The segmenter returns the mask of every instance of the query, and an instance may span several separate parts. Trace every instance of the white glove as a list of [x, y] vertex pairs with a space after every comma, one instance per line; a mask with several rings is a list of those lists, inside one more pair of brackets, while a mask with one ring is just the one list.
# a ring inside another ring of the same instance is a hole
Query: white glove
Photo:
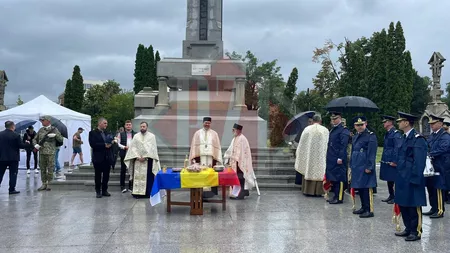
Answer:
[[38, 151], [40, 147], [40, 145], [37, 144], [33, 147], [36, 148]]

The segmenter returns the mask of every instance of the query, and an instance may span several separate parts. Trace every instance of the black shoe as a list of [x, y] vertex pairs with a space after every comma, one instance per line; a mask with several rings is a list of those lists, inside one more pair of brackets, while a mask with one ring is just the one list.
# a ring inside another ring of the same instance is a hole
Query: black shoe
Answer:
[[443, 212], [440, 216], [438, 213], [438, 212], [435, 213], [430, 216], [430, 218], [443, 218], [444, 217], [444, 213]]
[[9, 191], [10, 196], [11, 195], [15, 194], [19, 194], [20, 192], [21, 191], [14, 190], [13, 191]]
[[406, 237], [410, 235], [410, 232], [409, 232], [405, 230], [401, 232], [396, 232], [395, 235], [401, 237]]
[[359, 215], [360, 218], [369, 218], [374, 217], [374, 213], [372, 212], [364, 212], [364, 213]]
[[102, 198], [102, 194], [100, 193], [96, 193], [96, 198]]
[[230, 199], [237, 200], [243, 200], [244, 198], [244, 196], [237, 196], [239, 197], [230, 196]]
[[249, 196], [249, 192], [250, 191], [246, 190], [245, 191], [244, 193], [246, 193], [243, 195], [248, 197]]
[[342, 204], [343, 202], [344, 201], [333, 200], [328, 203], [330, 204]]
[[393, 197], [389, 196], [389, 197], [383, 200], [380, 201], [384, 202], [388, 202], [394, 199]]
[[429, 216], [434, 214], [438, 212], [431, 209], [430, 211], [422, 213], [424, 215]]
[[355, 214], [359, 214], [357, 215], [362, 214], [363, 214], [365, 210], [361, 208], [361, 209], [353, 211], [352, 213]]
[[392, 199], [387, 202], [385, 203], [390, 204], [394, 204], [394, 199]]
[[102, 193], [102, 196], [109, 197], [112, 195], [108, 192], [106, 191]]
[[421, 239], [421, 237], [417, 235], [409, 234], [411, 235], [408, 235], [405, 239], [405, 241], [416, 241]]

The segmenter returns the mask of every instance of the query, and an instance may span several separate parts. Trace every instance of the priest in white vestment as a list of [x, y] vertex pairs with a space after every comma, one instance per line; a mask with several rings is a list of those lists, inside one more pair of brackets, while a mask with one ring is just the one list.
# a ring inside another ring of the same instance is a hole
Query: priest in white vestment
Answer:
[[321, 125], [322, 120], [320, 115], [313, 115], [313, 124], [305, 128], [300, 139], [296, 152], [295, 170], [301, 174], [302, 174], [302, 193], [309, 196], [321, 196], [324, 194], [323, 187], [323, 180], [326, 168], [326, 156], [329, 136], [329, 132], [327, 128]]
[[130, 184], [132, 184], [132, 195], [136, 198], [149, 198], [150, 196], [155, 176], [161, 170], [160, 165], [155, 134], [148, 132], [148, 126], [147, 122], [142, 122], [140, 125], [140, 133], [135, 134], [130, 144], [124, 160], [124, 162], [128, 169], [130, 176]]
[[[223, 164], [222, 159], [222, 152], [220, 140], [218, 135], [215, 131], [211, 129], [211, 117], [203, 117], [203, 128], [196, 131], [192, 139], [190, 151], [189, 159], [191, 163], [198, 163], [202, 166], [207, 166], [212, 168], [214, 166], [218, 163]], [[203, 197], [206, 198], [213, 197], [214, 195], [218, 195], [218, 191], [217, 187], [204, 187]]]
[[230, 166], [237, 174], [240, 182], [240, 186], [233, 186], [230, 198], [233, 199], [244, 199], [245, 196], [249, 196], [249, 190], [255, 186], [255, 175], [253, 169], [252, 162], [252, 158], [251, 151], [249, 143], [247, 139], [242, 133], [242, 126], [238, 124], [234, 124], [233, 129], [234, 138], [232, 139], [231, 143], [224, 156], [226, 164], [232, 165]]

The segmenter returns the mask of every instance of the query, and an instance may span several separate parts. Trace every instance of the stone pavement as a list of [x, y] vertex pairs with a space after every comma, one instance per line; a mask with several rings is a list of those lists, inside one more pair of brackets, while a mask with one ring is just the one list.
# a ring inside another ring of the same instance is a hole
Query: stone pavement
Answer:
[[[222, 211], [219, 204], [205, 204], [205, 214], [201, 216], [189, 216], [189, 207], [173, 207], [172, 214], [167, 214], [163, 204], [151, 208], [148, 199], [135, 200], [127, 193], [111, 192], [112, 197], [96, 199], [94, 192], [70, 191], [36, 192], [40, 184], [40, 175], [27, 177], [26, 171], [20, 170], [17, 189], [22, 193], [10, 197], [7, 192], [8, 178], [7, 171], [0, 189], [0, 252], [62, 252], [66, 253], [99, 252], [178, 252], [183, 253], [212, 252], [347, 252], [447, 252], [450, 247], [450, 224], [449, 217], [432, 221], [424, 216], [422, 240], [417, 242], [406, 242], [401, 238], [394, 236], [395, 226], [392, 222], [392, 206], [381, 202], [386, 196], [385, 182], [380, 183], [378, 194], [374, 196], [375, 210], [375, 217], [370, 219], [362, 219], [351, 213], [351, 200], [347, 194], [344, 205], [329, 205], [321, 198], [304, 197], [299, 191], [264, 191], [258, 198], [256, 191], [252, 192], [250, 198], [244, 201], [229, 201], [226, 212]], [[173, 194], [178, 198], [189, 198], [186, 191]]]

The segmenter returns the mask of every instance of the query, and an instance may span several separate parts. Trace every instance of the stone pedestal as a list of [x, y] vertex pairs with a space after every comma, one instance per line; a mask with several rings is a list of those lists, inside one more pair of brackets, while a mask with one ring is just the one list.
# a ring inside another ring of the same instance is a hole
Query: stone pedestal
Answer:
[[167, 78], [165, 77], [158, 77], [159, 89], [158, 99], [158, 103], [156, 106], [156, 108], [167, 108], [169, 107], [168, 94], [167, 87], [168, 89], [167, 82]]
[[244, 78], [238, 77], [240, 78], [236, 78], [235, 83], [235, 103], [233, 109], [234, 110], [247, 110], [247, 106], [245, 104], [245, 89], [246, 79]]

